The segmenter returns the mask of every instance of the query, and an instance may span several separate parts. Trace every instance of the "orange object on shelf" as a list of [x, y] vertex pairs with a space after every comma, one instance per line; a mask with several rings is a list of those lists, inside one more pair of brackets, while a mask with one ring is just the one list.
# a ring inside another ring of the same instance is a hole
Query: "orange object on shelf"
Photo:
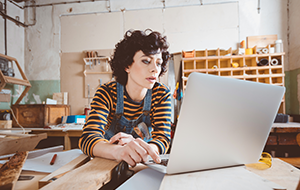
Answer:
[[195, 50], [191, 51], [193, 52], [188, 52], [182, 51], [182, 54], [184, 58], [188, 58], [195, 57]]
[[245, 44], [246, 46], [245, 41], [246, 40], [243, 40], [240, 44], [240, 48], [245, 48]]

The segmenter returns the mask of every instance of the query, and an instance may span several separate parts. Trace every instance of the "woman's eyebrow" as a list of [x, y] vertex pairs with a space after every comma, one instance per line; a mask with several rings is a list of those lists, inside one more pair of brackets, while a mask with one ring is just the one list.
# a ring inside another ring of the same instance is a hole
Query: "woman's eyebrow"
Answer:
[[149, 55], [143, 55], [140, 57], [152, 58], [150, 59], [154, 58]]

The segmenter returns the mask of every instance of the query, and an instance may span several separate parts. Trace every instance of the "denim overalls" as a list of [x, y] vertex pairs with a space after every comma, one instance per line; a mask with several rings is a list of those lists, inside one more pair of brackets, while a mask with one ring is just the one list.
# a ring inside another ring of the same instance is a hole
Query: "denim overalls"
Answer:
[[116, 112], [110, 126], [109, 127], [105, 132], [105, 133], [104, 137], [108, 140], [113, 136], [119, 132], [123, 132], [129, 134], [130, 134], [135, 138], [141, 137], [134, 131], [134, 127], [136, 127], [139, 123], [143, 122], [147, 125], [148, 131], [150, 135], [150, 139], [144, 138], [142, 139], [147, 142], [151, 140], [151, 134], [152, 128], [150, 118], [151, 101], [152, 97], [152, 90], [150, 89], [149, 88], [144, 99], [143, 112], [136, 120], [128, 120], [123, 116], [124, 100], [124, 86], [120, 84], [117, 81], [117, 99]]

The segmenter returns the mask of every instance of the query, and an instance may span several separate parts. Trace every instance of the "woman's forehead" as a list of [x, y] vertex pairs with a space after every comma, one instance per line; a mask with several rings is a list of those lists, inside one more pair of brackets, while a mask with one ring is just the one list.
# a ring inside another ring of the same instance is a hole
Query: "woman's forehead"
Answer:
[[159, 50], [157, 53], [153, 54], [146, 55], [142, 50], [140, 50], [136, 52], [135, 56], [140, 57], [138, 58], [147, 57], [154, 58], [158, 58], [162, 59], [162, 54]]

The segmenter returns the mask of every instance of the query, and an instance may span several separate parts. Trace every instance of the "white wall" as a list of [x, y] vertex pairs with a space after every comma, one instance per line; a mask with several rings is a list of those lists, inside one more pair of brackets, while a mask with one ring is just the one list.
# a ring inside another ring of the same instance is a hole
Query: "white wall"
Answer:
[[[22, 26], [18, 26], [13, 22], [9, 20], [7, 20], [7, 55], [13, 57], [17, 59], [23, 70], [24, 68], [24, 29]], [[17, 7], [11, 3], [7, 1], [7, 14], [12, 17], [15, 18], [17, 17], [15, 16], [19, 16], [21, 22], [24, 22], [24, 10]], [[1, 15], [0, 18], [0, 52], [1, 54], [5, 54], [5, 43], [4, 28], [5, 30], [4, 24], [4, 20]], [[19, 73], [17, 71], [17, 76], [15, 77], [20, 77]], [[4, 0], [1, 0], [0, 2], [4, 4]], [[16, 70], [16, 67], [13, 68]], [[22, 3], [19, 4], [22, 5]]]
[[[61, 15], [72, 14], [84, 14], [91, 13], [95, 14], [109, 12], [107, 6], [109, 3], [105, 1], [94, 2], [80, 3], [75, 4], [57, 5], [37, 8], [37, 25], [30, 27], [26, 30], [25, 40], [27, 45], [25, 50], [26, 70], [26, 74], [30, 80], [60, 80], [60, 75], [59, 71], [60, 65], [60, 59], [59, 54], [61, 50], [60, 43], [60, 28], [61, 24], [59, 19]], [[287, 28], [286, 5], [286, 0], [267, 0], [261, 1], [261, 9], [260, 14], [258, 14], [257, 7], [257, 1], [239, 0], [239, 32], [236, 43], [246, 38], [246, 36], [277, 34], [280, 39], [281, 37], [286, 45]], [[110, 7], [111, 11], [122, 11], [119, 9], [133, 10], [140, 9], [163, 8], [163, 3], [159, 0], [145, 0], [141, 1], [127, 0], [110, 0]], [[197, 5], [201, 4], [199, 0], [166, 0], [165, 5], [167, 7], [178, 6]], [[233, 1], [219, 0], [202, 0], [204, 5], [215, 3], [220, 3], [231, 2]], [[45, 1], [41, 0], [37, 0], [36, 4], [45, 4]], [[56, 2], [53, 0], [51, 1], [47, 1], [47, 3]], [[224, 14], [231, 14], [225, 11], [224, 10]]]
[[[160, 8], [119, 12], [80, 15], [64, 16], [61, 17], [61, 50], [63, 53], [72, 52], [82, 52], [83, 50], [98, 49], [114, 49], [115, 44], [123, 38], [124, 34], [127, 30], [134, 29], [144, 30], [148, 28], [158, 31], [167, 36], [170, 47], [169, 51], [172, 53], [181, 52], [182, 50], [189, 51], [195, 49], [212, 49], [217, 47], [227, 49], [231, 47], [236, 48], [236, 43], [238, 40], [238, 2], [233, 3], [229, 3], [198, 6], [200, 5], [168, 8], [164, 9]], [[229, 11], [230, 14], [223, 15], [223, 11]]]
[[300, 6], [300, 1], [298, 0], [291, 0], [289, 8], [290, 10], [289, 25], [289, 37], [290, 41], [289, 48], [289, 55], [290, 59], [289, 70], [293, 70], [298, 69], [300, 68], [300, 34], [300, 14], [299, 10]]

